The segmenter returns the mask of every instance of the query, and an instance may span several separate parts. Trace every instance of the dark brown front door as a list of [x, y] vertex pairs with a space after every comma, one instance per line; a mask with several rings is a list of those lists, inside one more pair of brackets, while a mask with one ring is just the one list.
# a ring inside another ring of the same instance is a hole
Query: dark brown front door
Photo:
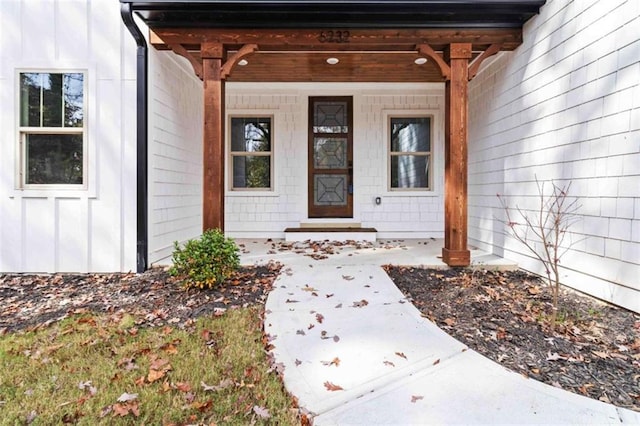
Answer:
[[310, 218], [353, 218], [353, 140], [352, 97], [309, 97], [308, 164], [308, 209]]

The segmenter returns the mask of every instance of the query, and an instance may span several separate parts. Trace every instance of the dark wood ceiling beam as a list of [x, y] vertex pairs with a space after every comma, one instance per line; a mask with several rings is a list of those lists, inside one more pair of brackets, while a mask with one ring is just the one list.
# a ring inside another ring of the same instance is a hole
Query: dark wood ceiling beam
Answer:
[[240, 46], [248, 44], [256, 44], [262, 49], [270, 50], [276, 47], [283, 50], [287, 48], [298, 49], [303, 45], [306, 49], [321, 50], [363, 50], [372, 45], [377, 50], [381, 50], [385, 46], [428, 44], [436, 50], [441, 50], [451, 43], [471, 43], [473, 50], [485, 50], [489, 45], [502, 44], [502, 50], [512, 50], [522, 43], [522, 31], [518, 29], [400, 29], [396, 30], [384, 29], [325, 30], [305, 29], [296, 30], [286, 29], [259, 29], [247, 30], [191, 28], [174, 29], [168, 28], [157, 28], [152, 31], [151, 44], [157, 46], [172, 43], [187, 45], [199, 44], [205, 41], [222, 43], [226, 46]]

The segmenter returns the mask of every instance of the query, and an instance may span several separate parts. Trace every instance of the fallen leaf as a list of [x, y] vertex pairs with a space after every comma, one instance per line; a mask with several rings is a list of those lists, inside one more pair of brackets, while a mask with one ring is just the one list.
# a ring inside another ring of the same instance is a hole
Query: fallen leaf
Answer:
[[112, 405], [108, 405], [110, 406], [103, 407], [101, 411], [100, 410], [99, 418], [103, 418], [107, 415], [111, 413], [113, 411], [113, 407]]
[[138, 394], [130, 393], [126, 393], [125, 391], [117, 400], [117, 402], [127, 402], [135, 400], [138, 398]]
[[334, 365], [337, 367], [338, 367], [340, 363], [340, 359], [337, 357], [336, 356], [333, 360], [329, 361], [321, 361], [323, 365], [328, 366]]
[[602, 359], [606, 359], [610, 358], [610, 355], [604, 352], [600, 351], [592, 351], [593, 354]]
[[302, 363], [303, 362], [298, 359], [295, 360], [295, 365], [298, 366], [302, 364]]
[[152, 361], [149, 368], [153, 370], [170, 370], [171, 368], [167, 359], [158, 358], [153, 360]]
[[403, 352], [395, 352], [395, 356], [396, 355], [400, 357], [406, 359], [404, 360], [408, 360], [406, 356]]
[[285, 303], [297, 303], [300, 301], [296, 300], [286, 299]]
[[175, 388], [180, 391], [185, 393], [191, 391], [191, 386], [189, 383], [183, 382], [179, 382], [175, 384]]
[[556, 352], [553, 353], [549, 352], [548, 352], [546, 360], [549, 361], [566, 360], [567, 358], [561, 355], [560, 355]]
[[253, 412], [260, 418], [265, 419], [269, 419], [271, 416], [268, 409], [255, 405], [253, 408]]
[[341, 303], [337, 305], [334, 307], [337, 309], [342, 308], [342, 303]]
[[353, 307], [363, 307], [368, 305], [368, 301], [367, 301], [364, 299], [360, 300], [362, 301], [353, 302], [352, 308]]
[[325, 388], [329, 391], [335, 391], [344, 390], [341, 386], [337, 385], [334, 384], [328, 381], [327, 380], [324, 384]]
[[178, 349], [177, 348], [174, 344], [170, 343], [169, 343], [162, 345], [160, 348], [160, 350], [162, 350], [168, 354], [176, 354], [178, 353]]
[[137, 401], [130, 401], [125, 403], [117, 403], [113, 405], [113, 410], [114, 416], [118, 416], [122, 417], [132, 414], [136, 417], [140, 416], [139, 415], [139, 405]]
[[534, 295], [540, 294], [542, 291], [539, 286], [532, 286], [534, 287], [529, 287], [528, 290], [529, 294]]
[[205, 402], [195, 402], [191, 403], [190, 407], [196, 409], [201, 412], [204, 412], [210, 409], [213, 404], [213, 400], [209, 400]]
[[328, 298], [335, 296], [334, 295], [332, 292], [331, 294], [327, 294], [325, 295], [327, 299]]
[[167, 374], [164, 370], [157, 370], [151, 369], [148, 374], [147, 377], [147, 381], [151, 383], [152, 383], [162, 378]]
[[315, 317], [316, 317], [317, 322], [321, 324], [323, 322], [324, 318], [323, 314], [317, 313]]
[[305, 330], [300, 329], [296, 331], [296, 334], [299, 335], [305, 335], [307, 334], [303, 331]]
[[26, 420], [26, 424], [30, 424], [37, 418], [37, 414], [35, 410], [33, 410], [29, 412], [25, 420]]
[[424, 397], [419, 395], [413, 395], [411, 398], [411, 402], [414, 403], [420, 400], [424, 399]]
[[222, 380], [218, 385], [214, 385], [212, 386], [208, 385], [202, 381], [200, 382], [201, 386], [205, 392], [208, 391], [218, 391], [229, 387], [234, 386], [234, 382], [230, 379], [229, 378]]
[[349, 281], [354, 280], [354, 277], [352, 276], [346, 275], [342, 275], [342, 278], [345, 280]]
[[312, 287], [307, 284], [305, 284], [305, 286], [301, 288], [302, 291], [313, 292], [317, 292], [318, 290]]

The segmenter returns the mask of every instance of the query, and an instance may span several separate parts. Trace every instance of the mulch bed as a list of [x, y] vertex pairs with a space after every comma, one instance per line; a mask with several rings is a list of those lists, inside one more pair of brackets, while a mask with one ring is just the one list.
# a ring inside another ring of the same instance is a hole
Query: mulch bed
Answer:
[[191, 324], [199, 316], [211, 314], [222, 314], [225, 310], [248, 306], [264, 302], [281, 268], [281, 264], [271, 263], [265, 266], [243, 267], [222, 286], [204, 290], [196, 289], [186, 290], [171, 278], [165, 268], [153, 268], [141, 274], [106, 274], [0, 275], [0, 334], [43, 327], [72, 315], [88, 312], [113, 313], [124, 311], [134, 317], [137, 327], [171, 325], [182, 327]]
[[539, 278], [520, 271], [500, 272], [457, 269], [443, 270], [397, 267], [385, 267], [388, 273], [399, 288], [425, 316], [454, 337], [485, 356], [523, 375], [566, 390], [640, 412], [640, 315], [602, 302], [573, 291], [562, 288], [559, 301], [559, 324], [553, 330], [547, 321], [552, 311], [550, 291]]

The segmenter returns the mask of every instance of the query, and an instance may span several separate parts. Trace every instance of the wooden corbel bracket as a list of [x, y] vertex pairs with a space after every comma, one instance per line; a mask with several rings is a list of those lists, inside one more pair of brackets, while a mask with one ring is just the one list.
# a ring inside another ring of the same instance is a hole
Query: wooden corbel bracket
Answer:
[[202, 65], [199, 61], [180, 44], [168, 44], [169, 48], [175, 53], [185, 58], [189, 61], [193, 68], [195, 73], [201, 81], [203, 77], [203, 72]]
[[449, 65], [444, 61], [444, 59], [433, 50], [430, 45], [426, 44], [421, 44], [416, 46], [416, 50], [418, 50], [421, 54], [425, 55], [434, 60], [434, 61], [438, 66], [442, 75], [445, 80], [450, 80], [451, 73]]
[[472, 80], [476, 75], [483, 61], [488, 58], [498, 53], [502, 49], [502, 44], [492, 44], [474, 60], [469, 64], [468, 69], [468, 81]]
[[226, 79], [231, 73], [236, 64], [242, 59], [258, 50], [258, 44], [247, 44], [243, 46], [229, 58], [226, 61], [221, 68], [221, 78]]

